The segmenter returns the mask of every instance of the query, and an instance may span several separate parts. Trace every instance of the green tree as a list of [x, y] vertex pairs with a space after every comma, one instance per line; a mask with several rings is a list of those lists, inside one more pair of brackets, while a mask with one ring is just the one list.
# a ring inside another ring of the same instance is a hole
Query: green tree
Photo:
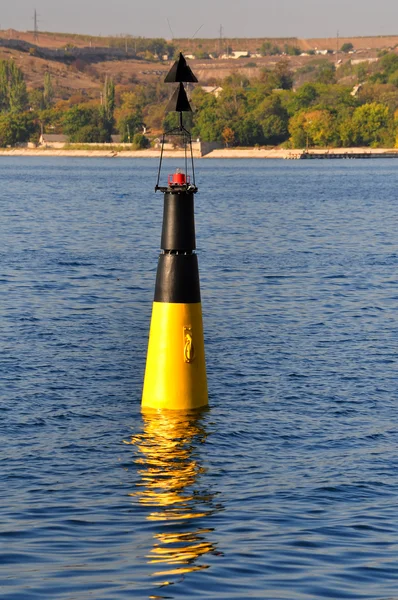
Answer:
[[161, 130], [164, 119], [165, 108], [165, 104], [151, 104], [146, 108], [145, 113], [145, 125], [154, 130]]
[[264, 88], [264, 93], [268, 95], [272, 92], [273, 89], [281, 88], [281, 83], [274, 70], [269, 69], [265, 67], [260, 70], [259, 82]]
[[342, 45], [340, 50], [345, 53], [347, 53], [353, 50], [354, 48], [353, 44], [351, 42], [347, 42]]
[[269, 56], [279, 55], [282, 53], [280, 48], [278, 46], [274, 45], [269, 41], [265, 41], [262, 45], [259, 50], [259, 53], [264, 56], [271, 55]]
[[43, 91], [39, 89], [33, 89], [28, 92], [28, 97], [29, 107], [34, 110], [37, 111], [43, 110], [45, 107], [44, 99], [43, 95]]
[[388, 82], [396, 87], [398, 87], [398, 70], [389, 75]]
[[358, 104], [358, 100], [351, 95], [352, 87], [344, 86], [333, 84], [316, 84], [316, 87], [318, 96], [314, 106], [324, 109], [335, 109], [340, 112], [344, 107], [349, 106], [356, 107]]
[[0, 117], [0, 147], [5, 147], [13, 145], [15, 142], [15, 138], [14, 133], [10, 119], [9, 115], [2, 114]]
[[83, 105], [75, 105], [68, 110], [64, 115], [62, 122], [63, 131], [69, 138], [70, 142], [81, 143], [85, 142], [90, 143], [101, 143], [109, 141], [109, 133], [104, 127], [103, 116], [96, 107], [87, 107]]
[[293, 73], [290, 68], [289, 62], [285, 57], [276, 63], [274, 70], [275, 75], [277, 79], [278, 83], [277, 87], [281, 89], [287, 90], [292, 89], [294, 80]]
[[262, 144], [264, 140], [262, 129], [260, 125], [254, 118], [250, 113], [245, 119], [240, 119], [236, 121], [232, 124], [232, 128], [234, 132], [236, 144], [242, 146], [252, 146], [256, 144]]
[[0, 111], [22, 112], [26, 110], [28, 105], [28, 96], [23, 73], [21, 69], [15, 64], [13, 60], [0, 60]]
[[101, 129], [106, 131], [106, 142], [110, 142], [113, 129], [115, 121], [114, 122], [115, 99], [115, 88], [113, 80], [107, 77], [106, 76], [103, 90], [102, 99], [100, 110], [100, 114], [102, 121], [102, 125]]
[[62, 124], [64, 115], [63, 111], [55, 107], [50, 108], [38, 111], [38, 123], [40, 124], [40, 128], [43, 132], [49, 129], [54, 133], [62, 133]]
[[146, 106], [147, 102], [145, 92], [143, 86], [135, 86], [133, 91], [126, 92], [122, 94], [121, 99], [121, 109], [132, 112], [140, 111]]
[[381, 58], [378, 65], [381, 71], [382, 71], [386, 74], [387, 78], [393, 73], [398, 70], [398, 55], [394, 53], [388, 53]]
[[287, 111], [282, 104], [279, 94], [273, 94], [264, 99], [260, 105], [255, 110], [253, 114], [256, 119], [261, 125], [263, 134], [263, 140], [265, 144], [278, 144], [284, 141], [288, 138], [288, 124], [289, 116]]
[[191, 134], [195, 137], [199, 137], [204, 141], [221, 141], [224, 128], [230, 125], [227, 120], [220, 117], [220, 105], [222, 101], [219, 99], [217, 100], [212, 94], [206, 94], [195, 117], [195, 123]]
[[388, 127], [391, 125], [388, 106], [374, 102], [369, 104], [365, 104], [356, 108], [353, 114], [352, 121], [354, 137], [356, 143], [376, 147], [383, 144], [388, 138], [389, 134]]
[[325, 110], [314, 110], [312, 111], [299, 113], [290, 119], [289, 126], [289, 131], [291, 135], [290, 140], [291, 144], [295, 147], [315, 146], [322, 147], [330, 145], [335, 139], [335, 130], [333, 117], [329, 111]]
[[28, 112], [17, 114], [9, 112], [10, 113], [4, 113], [0, 115], [0, 147], [11, 146], [20, 143], [26, 143], [34, 134], [38, 132], [38, 125], [34, 118], [33, 114]]
[[75, 133], [71, 139], [74, 143], [101, 143], [108, 142], [109, 140], [107, 133], [100, 125], [90, 124], [82, 127], [77, 131]]
[[44, 89], [43, 93], [44, 107], [46, 108], [50, 108], [53, 103], [54, 99], [54, 91], [52, 83], [51, 75], [49, 71], [46, 71], [45, 75], [44, 76]]
[[169, 54], [170, 48], [170, 47], [164, 39], [160, 38], [151, 39], [148, 45], [148, 50], [154, 55], [158, 57], [162, 57], [162, 55], [167, 54]]
[[319, 92], [317, 86], [311, 83], [304, 83], [289, 100], [286, 107], [290, 115], [293, 115], [301, 110], [306, 109], [313, 105], [317, 100], [319, 96]]
[[306, 121], [304, 112], [299, 112], [290, 118], [289, 123], [290, 143], [292, 147], [297, 148], [304, 148], [309, 145], [309, 140], [305, 128]]
[[353, 145], [355, 140], [355, 136], [354, 127], [352, 122], [352, 118], [350, 115], [346, 115], [345, 118], [340, 119], [338, 126], [338, 133], [341, 146], [345, 147], [349, 147]]
[[133, 144], [134, 148], [139, 149], [144, 149], [149, 147], [150, 145], [148, 138], [143, 134], [141, 133], [136, 133], [134, 136], [133, 140]]
[[123, 143], [131, 143], [134, 136], [139, 130], [142, 126], [142, 118], [141, 114], [137, 112], [138, 113], [122, 113], [119, 117], [116, 122], [118, 131], [121, 136]]
[[299, 48], [295, 46], [290, 46], [292, 45], [285, 44], [284, 49], [285, 53], [288, 55], [292, 56], [296, 56], [300, 55], [301, 52]]
[[363, 82], [367, 79], [369, 72], [369, 63], [365, 62], [364, 62], [357, 65], [355, 70], [357, 78], [358, 83], [362, 83]]
[[102, 105], [104, 113], [105, 119], [110, 122], [113, 118], [115, 106], [115, 88], [113, 80], [107, 77], [106, 76], [103, 91], [103, 96]]
[[16, 113], [26, 111], [28, 104], [28, 98], [26, 86], [22, 70], [12, 61], [9, 61], [8, 68], [8, 90], [9, 110]]
[[263, 68], [260, 72], [259, 80], [261, 84], [265, 85], [269, 94], [274, 89], [283, 89], [288, 90], [293, 87], [293, 73], [290, 68], [289, 59], [283, 58], [278, 61], [273, 69]]
[[327, 110], [315, 110], [305, 114], [305, 130], [311, 140], [312, 145], [322, 147], [331, 145], [335, 137], [334, 122], [332, 114]]
[[261, 46], [259, 50], [259, 52], [262, 56], [266, 56], [271, 54], [271, 51], [272, 45], [270, 41], [265, 41]]
[[0, 62], [0, 112], [5, 111], [9, 109], [9, 100], [8, 77], [8, 61], [2, 60]]
[[319, 66], [316, 76], [316, 81], [320, 83], [328, 84], [332, 84], [336, 82], [336, 70], [335, 65], [330, 62], [326, 60]]

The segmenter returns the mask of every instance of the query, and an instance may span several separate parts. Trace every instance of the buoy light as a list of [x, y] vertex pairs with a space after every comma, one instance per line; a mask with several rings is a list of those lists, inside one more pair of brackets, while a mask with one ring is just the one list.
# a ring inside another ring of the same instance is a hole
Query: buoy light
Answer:
[[174, 174], [170, 175], [169, 174], [168, 180], [169, 186], [182, 186], [190, 183], [190, 175], [186, 176], [181, 170], [177, 168]]

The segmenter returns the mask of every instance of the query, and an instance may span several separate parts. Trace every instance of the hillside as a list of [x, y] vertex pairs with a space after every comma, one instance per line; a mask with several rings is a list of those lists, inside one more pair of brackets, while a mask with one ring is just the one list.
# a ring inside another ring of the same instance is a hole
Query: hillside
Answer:
[[224, 52], [226, 47], [229, 46], [234, 50], [246, 50], [252, 53], [257, 53], [263, 44], [267, 42], [282, 48], [286, 45], [296, 46], [303, 52], [313, 49], [325, 49], [336, 50], [336, 43], [339, 49], [345, 43], [352, 43], [356, 50], [374, 50], [388, 48], [393, 48], [398, 45], [398, 35], [391, 35], [387, 36], [342, 37], [336, 38], [315, 38], [303, 39], [294, 37], [292, 38], [230, 38], [221, 40], [217, 39], [174, 39], [173, 42], [181, 51], [193, 54], [199, 50], [205, 51], [210, 53], [215, 52]]
[[173, 88], [164, 83], [164, 78], [179, 51], [183, 50], [201, 85], [190, 87], [188, 93], [194, 110], [184, 118], [194, 137], [206, 142], [238, 147], [285, 145], [290, 148], [317, 147], [393, 147], [398, 141], [398, 52], [394, 44], [398, 37], [306, 40], [292, 39], [257, 39], [231, 40], [223, 47], [225, 40], [175, 40], [123, 37], [104, 38], [45, 33], [0, 32], [0, 146], [4, 147], [27, 143], [49, 143], [39, 134], [62, 136], [63, 141], [80, 144], [127, 143], [139, 149], [155, 146], [160, 133], [176, 126], [176, 115], [166, 109]]
[[[230, 52], [243, 51], [256, 55], [235, 60], [219, 58], [211, 59], [191, 59], [190, 63], [202, 84], [212, 84], [237, 71], [249, 78], [256, 76], [263, 67], [272, 67], [280, 60], [281, 56], [260, 56], [259, 51], [264, 43], [278, 47], [281, 51], [288, 46], [304, 52], [336, 49], [336, 39], [330, 38], [305, 39], [293, 38], [249, 38], [222, 40], [216, 39], [198, 39], [192, 40], [176, 39], [171, 41], [126, 37], [99, 37], [70, 34], [40, 32], [36, 38], [32, 32], [0, 31], [0, 59], [12, 59], [23, 71], [29, 88], [38, 88], [42, 86], [45, 71], [49, 71], [54, 79], [57, 98], [66, 100], [75, 95], [82, 95], [89, 99], [98, 98], [103, 81], [107, 75], [112, 77], [116, 84], [124, 88], [136, 83], [158, 82], [169, 69], [171, 60], [156, 60], [148, 48], [158, 48], [160, 53], [166, 48], [169, 53], [180, 50], [188, 54], [202, 55], [207, 53], [222, 54], [226, 49]], [[394, 48], [398, 43], [398, 36], [378, 36], [372, 37], [338, 38], [338, 46], [350, 41], [354, 46], [357, 59], [376, 58], [378, 50]], [[315, 59], [313, 56], [287, 56], [291, 70], [296, 71]], [[333, 53], [323, 57], [332, 62], [349, 60], [353, 57], [339, 52], [337, 56]]]

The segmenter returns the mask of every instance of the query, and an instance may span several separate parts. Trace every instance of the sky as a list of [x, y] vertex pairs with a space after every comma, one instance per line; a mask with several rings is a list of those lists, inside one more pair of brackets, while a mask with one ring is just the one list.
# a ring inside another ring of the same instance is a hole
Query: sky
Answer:
[[110, 0], [0, 0], [0, 29], [33, 30], [33, 13], [37, 9], [39, 30], [101, 35], [130, 34], [134, 36], [174, 38], [183, 37], [193, 37], [198, 29], [195, 37], [219, 37], [221, 24], [223, 29], [223, 37], [335, 37], [338, 30], [340, 37], [366, 35], [398, 34], [398, 0], [307, 0], [196, 0]]

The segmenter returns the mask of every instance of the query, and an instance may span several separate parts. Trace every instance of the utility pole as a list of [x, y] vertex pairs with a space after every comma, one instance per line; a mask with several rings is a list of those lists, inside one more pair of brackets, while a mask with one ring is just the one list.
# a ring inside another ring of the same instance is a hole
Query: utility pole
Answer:
[[39, 33], [38, 26], [38, 17], [36, 9], [34, 9], [34, 41], [37, 42], [38, 40], [38, 31]]
[[338, 60], [339, 42], [339, 30], [337, 30], [336, 37], [336, 68], [337, 66]]
[[220, 25], [219, 32], [219, 55], [221, 55], [222, 49], [222, 43], [223, 31], [223, 27], [224, 26]]

